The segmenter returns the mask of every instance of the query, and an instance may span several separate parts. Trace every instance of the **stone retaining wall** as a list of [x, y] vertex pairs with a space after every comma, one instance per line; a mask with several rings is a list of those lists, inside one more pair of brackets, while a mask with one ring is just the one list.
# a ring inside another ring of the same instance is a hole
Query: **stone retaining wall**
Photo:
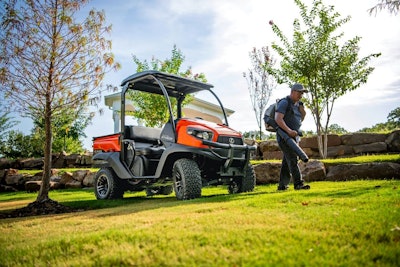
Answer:
[[[300, 162], [300, 169], [303, 177], [306, 182], [321, 181], [338, 181], [368, 179], [400, 179], [400, 164], [391, 162], [356, 164], [342, 164], [334, 166], [326, 166], [320, 161], [316, 160], [312, 160], [306, 163]], [[21, 174], [17, 169], [8, 169], [4, 170], [0, 170], [0, 192], [5, 191], [20, 191], [35, 192], [40, 189], [42, 176], [42, 171], [32, 175]], [[88, 170], [79, 170], [72, 172], [61, 172], [56, 169], [52, 169], [50, 184], [50, 189], [67, 189], [93, 187], [95, 173]], [[279, 175], [281, 167], [281, 163], [275, 162], [266, 162], [254, 166], [256, 177], [256, 185], [269, 184], [277, 184], [279, 181]]]
[[[19, 171], [15, 169], [7, 169], [3, 170], [0, 170], [0, 192], [5, 191], [21, 191], [34, 192], [39, 191], [42, 182], [41, 182], [43, 173], [40, 171], [33, 175], [23, 174], [19, 173]], [[93, 182], [94, 182], [95, 173], [88, 170], [79, 170], [72, 172], [61, 172], [57, 169], [52, 169], [51, 173], [50, 184], [50, 189], [66, 189], [81, 188], [92, 187], [94, 186]]]
[[[317, 160], [312, 160], [306, 163], [300, 162], [299, 165], [303, 178], [306, 182], [321, 181], [340, 181], [366, 179], [400, 179], [400, 164], [391, 162], [356, 164], [342, 164], [334, 166], [326, 166], [321, 162]], [[279, 182], [279, 175], [281, 167], [281, 163], [273, 162], [268, 162], [260, 164], [254, 166], [256, 177], [256, 184], [271, 184]]]
[[[336, 158], [345, 156], [347, 157], [366, 154], [385, 153], [400, 153], [400, 129], [389, 134], [361, 133], [357, 133], [341, 135], [328, 135], [328, 158]], [[257, 155], [259, 159], [282, 159], [282, 153], [276, 141], [277, 140], [269, 140], [258, 143], [258, 150]], [[301, 139], [299, 145], [309, 157], [316, 159], [320, 158], [318, 147], [317, 137], [306, 137]]]

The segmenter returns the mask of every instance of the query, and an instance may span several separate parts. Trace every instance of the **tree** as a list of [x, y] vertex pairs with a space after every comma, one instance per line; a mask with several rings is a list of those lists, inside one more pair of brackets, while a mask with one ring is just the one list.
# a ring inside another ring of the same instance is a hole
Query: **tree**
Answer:
[[388, 122], [393, 124], [394, 128], [400, 128], [400, 107], [397, 107], [397, 108], [393, 110], [389, 113], [387, 117], [388, 121]]
[[4, 136], [2, 141], [0, 144], [0, 153], [7, 158], [13, 159], [35, 157], [43, 157], [43, 140], [39, 137], [33, 134], [29, 135], [25, 135], [19, 131], [11, 130]]
[[374, 125], [371, 127], [366, 127], [359, 130], [358, 132], [362, 132], [381, 133], [387, 133], [400, 129], [400, 107], [397, 107], [397, 108], [393, 110], [388, 114], [387, 118], [387, 122], [383, 123], [378, 123]]
[[276, 61], [272, 56], [270, 52], [268, 47], [263, 47], [258, 50], [255, 47], [249, 54], [252, 65], [252, 69], [249, 69], [248, 74], [244, 73], [243, 74], [247, 81], [249, 91], [252, 104], [256, 117], [257, 123], [259, 127], [259, 133], [258, 137], [261, 139], [262, 135], [263, 119], [263, 112], [267, 105], [269, 101], [272, 92], [276, 87], [276, 81], [273, 75], [269, 74], [267, 70], [264, 66], [268, 65], [268, 66], [272, 68]]
[[[269, 69], [277, 78], [279, 83], [286, 83], [290, 85], [296, 82], [303, 83], [310, 92], [305, 100], [306, 106], [310, 109], [316, 125], [318, 145], [321, 157], [326, 158], [327, 154], [327, 138], [329, 121], [332, 114], [335, 101], [341, 96], [348, 92], [356, 89], [366, 82], [368, 77], [375, 68], [367, 66], [372, 57], [377, 57], [381, 54], [371, 54], [360, 59], [358, 55], [360, 36], [343, 42], [341, 39], [344, 33], [334, 34], [341, 26], [349, 21], [351, 17], [340, 18], [340, 14], [334, 11], [334, 6], [325, 7], [320, 0], [314, 0], [310, 10], [299, 0], [294, 0], [300, 11], [301, 18], [306, 29], [302, 30], [299, 19], [294, 20], [294, 30], [292, 44], [284, 35], [277, 25], [271, 21], [272, 30], [280, 40], [282, 45], [274, 43], [271, 47], [281, 56], [280, 69]], [[325, 135], [324, 142], [322, 136]]]
[[0, 54], [0, 89], [17, 110], [23, 115], [32, 119], [42, 118], [44, 122], [44, 169], [41, 186], [36, 202], [43, 203], [49, 200], [48, 194], [50, 182], [52, 141], [53, 135], [52, 122], [66, 112], [77, 110], [84, 106], [88, 105], [88, 101], [100, 90], [105, 73], [113, 68], [118, 68], [119, 64], [115, 63], [111, 51], [111, 42], [103, 36], [111, 31], [111, 26], [105, 26], [105, 11], [90, 10], [88, 16], [79, 22], [77, 18], [81, 7], [86, 4], [89, 0], [43, 0], [39, 1], [23, 0], [6, 0], [1, 3], [0, 36], [1, 49]]
[[380, 0], [380, 3], [379, 3], [373, 7], [368, 10], [370, 14], [375, 13], [375, 15], [378, 11], [378, 10], [380, 11], [384, 9], [388, 9], [389, 12], [395, 14], [396, 16], [400, 9], [400, 0]]
[[[53, 119], [52, 124], [53, 133], [52, 151], [57, 152], [79, 153], [83, 152], [82, 142], [80, 140], [81, 137], [86, 137], [84, 130], [89, 124], [91, 122], [94, 115], [93, 113], [87, 113], [85, 106], [83, 109], [77, 110], [67, 110], [62, 114], [60, 116]], [[34, 126], [33, 133], [39, 135], [44, 136], [44, 122], [43, 118], [36, 118], [33, 120]]]
[[[161, 127], [169, 118], [168, 110], [163, 96], [134, 91], [130, 91], [128, 97], [133, 101], [135, 108], [133, 115], [134, 117], [139, 119], [148, 127]], [[155, 70], [178, 75], [184, 77], [205, 82], [207, 81], [204, 73], [197, 74], [193, 74], [190, 66], [183, 72], [180, 70], [181, 66], [185, 59], [181, 51], [174, 45], [172, 52], [171, 58], [163, 61], [157, 59], [153, 57], [150, 64], [145, 59], [142, 63], [137, 56], [133, 55], [133, 60], [137, 67], [136, 71], [139, 72], [147, 70]], [[191, 97], [187, 97], [183, 103], [183, 105], [189, 103], [192, 99]], [[176, 107], [176, 100], [171, 98], [171, 105]]]
[[348, 131], [339, 125], [337, 124], [331, 124], [328, 128], [328, 133], [333, 134], [343, 134], [348, 133]]
[[5, 111], [7, 110], [3, 108], [1, 102], [0, 104], [1, 111], [0, 114], [0, 143], [2, 140], [4, 135], [13, 127], [19, 123], [15, 121], [14, 121], [12, 117], [9, 117], [10, 113], [11, 112]]

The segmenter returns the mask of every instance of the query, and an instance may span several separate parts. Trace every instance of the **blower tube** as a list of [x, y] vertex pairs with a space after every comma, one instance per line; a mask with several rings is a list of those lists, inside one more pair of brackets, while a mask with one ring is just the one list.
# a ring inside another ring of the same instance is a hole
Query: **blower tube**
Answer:
[[277, 133], [284, 139], [287, 144], [297, 155], [303, 162], [308, 162], [308, 157], [304, 151], [301, 148], [295, 141], [294, 139], [290, 137], [287, 133], [280, 128], [278, 126], [277, 131]]

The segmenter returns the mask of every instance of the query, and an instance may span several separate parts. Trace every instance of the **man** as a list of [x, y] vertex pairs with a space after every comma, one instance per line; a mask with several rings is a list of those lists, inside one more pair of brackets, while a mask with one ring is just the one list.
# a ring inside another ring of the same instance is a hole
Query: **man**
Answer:
[[[289, 135], [289, 136], [297, 141], [301, 135], [300, 128], [306, 114], [303, 104], [300, 100], [303, 94], [308, 92], [303, 86], [302, 84], [296, 83], [291, 87], [291, 91], [290, 95], [278, 102], [275, 114], [275, 120], [279, 127]], [[297, 190], [311, 189], [309, 185], [305, 185], [300, 172], [298, 164], [298, 156], [287, 144], [283, 138], [277, 133], [277, 138], [278, 144], [283, 153], [283, 157], [280, 175], [278, 190], [286, 190], [288, 189], [291, 176], [293, 177], [294, 189]]]

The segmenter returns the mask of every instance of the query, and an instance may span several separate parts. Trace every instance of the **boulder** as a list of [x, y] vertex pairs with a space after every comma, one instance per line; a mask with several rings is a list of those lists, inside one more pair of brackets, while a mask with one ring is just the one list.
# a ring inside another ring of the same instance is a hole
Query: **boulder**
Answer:
[[61, 176], [60, 183], [64, 185], [68, 183], [73, 180], [74, 180], [73, 175], [71, 172], [64, 172]]
[[6, 182], [4, 181], [6, 174], [6, 170], [2, 169], [0, 169], [0, 184], [4, 184]]
[[348, 155], [350, 155], [354, 153], [353, 146], [341, 145], [340, 146], [328, 147], [327, 157], [330, 158], [334, 158], [343, 156]]
[[266, 140], [268, 141], [263, 141], [259, 144], [260, 150], [263, 154], [265, 152], [276, 151], [280, 151], [279, 145], [278, 144], [276, 140]]
[[374, 142], [376, 143], [371, 143], [367, 144], [357, 145], [353, 147], [355, 153], [358, 154], [377, 153], [386, 152], [387, 150], [387, 144], [384, 142]]
[[27, 159], [23, 159], [19, 161], [19, 163], [22, 169], [42, 169], [44, 163], [42, 158], [29, 158]]
[[24, 175], [22, 174], [7, 174], [5, 178], [5, 184], [8, 185], [19, 185], [23, 184], [24, 180]]
[[63, 153], [55, 154], [52, 155], [52, 167], [55, 168], [64, 168], [65, 164], [65, 158], [66, 154], [64, 151]]
[[95, 173], [89, 172], [85, 177], [82, 183], [84, 187], [93, 187], [94, 185], [94, 181]]
[[309, 158], [314, 158], [319, 157], [319, 153], [318, 150], [316, 150], [306, 147], [302, 148], [303, 150]]
[[[301, 138], [299, 145], [303, 148], [307, 148], [318, 149], [318, 145], [317, 136], [312, 136], [314, 137], [307, 137]], [[332, 134], [328, 134], [328, 144], [327, 142], [328, 147], [333, 146], [337, 146], [342, 144], [341, 137], [340, 139], [339, 135]], [[324, 136], [322, 136], [322, 140], [324, 140]]]
[[277, 183], [279, 182], [279, 178], [281, 163], [266, 162], [266, 163], [259, 164], [254, 166], [254, 168], [256, 176], [256, 184], [262, 184]]
[[76, 180], [80, 182], [82, 182], [87, 174], [91, 172], [88, 170], [77, 170], [79, 171], [74, 171], [72, 174], [74, 180]]
[[385, 141], [385, 142], [388, 146], [388, 151], [393, 152], [400, 152], [400, 130], [396, 130], [398, 131], [395, 131], [390, 134], [389, 135]]
[[80, 156], [79, 160], [78, 165], [85, 166], [90, 166], [92, 163], [92, 156], [90, 155], [80, 155]]
[[13, 163], [11, 160], [4, 158], [0, 158], [0, 169], [8, 169], [12, 167]]
[[282, 151], [267, 151], [263, 153], [263, 159], [267, 160], [276, 159], [280, 160], [283, 159], [283, 155]]
[[365, 144], [380, 142], [385, 142], [387, 136], [386, 134], [368, 133], [355, 133], [351, 134], [346, 134], [341, 136], [342, 144], [352, 146], [358, 145]]
[[75, 166], [75, 165], [79, 163], [80, 157], [80, 155], [78, 154], [70, 154], [72, 155], [68, 155], [64, 157], [65, 165], [66, 167], [71, 168]]
[[302, 174], [304, 180], [308, 181], [324, 181], [326, 178], [326, 172], [324, 164], [321, 162], [316, 160], [312, 160], [306, 163], [302, 162], [299, 163], [300, 170]]
[[326, 179], [329, 181], [343, 181], [347, 180], [368, 179], [393, 179], [391, 178], [400, 179], [400, 164], [396, 163], [386, 162], [381, 163], [377, 163], [355, 164], [344, 164], [333, 166], [328, 167]]

